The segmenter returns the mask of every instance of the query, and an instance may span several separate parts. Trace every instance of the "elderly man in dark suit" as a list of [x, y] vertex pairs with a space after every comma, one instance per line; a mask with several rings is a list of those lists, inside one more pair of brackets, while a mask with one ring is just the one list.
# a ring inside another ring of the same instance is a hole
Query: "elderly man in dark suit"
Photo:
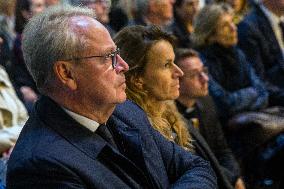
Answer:
[[284, 33], [284, 0], [262, 0], [258, 3], [255, 3], [254, 8], [250, 14], [245, 17], [243, 21], [239, 24], [238, 29], [239, 41], [238, 45], [240, 46], [247, 56], [248, 61], [252, 63], [256, 71], [260, 76], [267, 84], [267, 86], [270, 92], [270, 101], [272, 105], [284, 105]]
[[207, 162], [166, 140], [151, 127], [144, 112], [130, 101], [123, 103], [126, 99], [124, 74], [128, 69], [128, 65], [119, 55], [119, 50], [115, 45], [105, 27], [94, 19], [94, 13], [87, 9], [66, 6], [64, 7], [52, 7], [41, 14], [31, 19], [24, 32], [23, 49], [26, 64], [43, 96], [38, 101], [15, 146], [8, 164], [7, 187], [12, 189], [21, 188], [46, 188], [50, 189], [61, 188], [177, 188], [210, 189], [216, 188], [215, 176]]
[[240, 170], [237, 162], [228, 146], [221, 127], [214, 105], [213, 101], [208, 94], [208, 76], [207, 70], [204, 66], [196, 51], [189, 49], [177, 49], [175, 60], [176, 64], [183, 70], [184, 75], [180, 80], [180, 96], [176, 102], [178, 110], [182, 113], [185, 119], [186, 119], [193, 124], [188, 124], [188, 128], [193, 138], [197, 154], [209, 160], [217, 176], [219, 189], [245, 189], [244, 183], [240, 176]]

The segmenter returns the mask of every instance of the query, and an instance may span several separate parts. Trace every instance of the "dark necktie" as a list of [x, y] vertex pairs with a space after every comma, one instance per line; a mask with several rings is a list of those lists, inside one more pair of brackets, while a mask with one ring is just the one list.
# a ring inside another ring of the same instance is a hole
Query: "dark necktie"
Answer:
[[118, 149], [116, 144], [111, 133], [110, 132], [108, 128], [105, 124], [101, 124], [96, 131], [96, 133], [102, 137], [104, 139], [112, 146], [117, 149]]
[[282, 40], [284, 44], [284, 21], [280, 21], [279, 24], [279, 25], [281, 29], [282, 35]]

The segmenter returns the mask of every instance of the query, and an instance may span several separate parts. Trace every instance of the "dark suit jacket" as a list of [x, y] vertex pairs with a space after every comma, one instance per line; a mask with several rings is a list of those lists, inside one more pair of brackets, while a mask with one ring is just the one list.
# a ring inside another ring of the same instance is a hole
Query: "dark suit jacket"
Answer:
[[[218, 120], [212, 98], [208, 96], [198, 100], [196, 104], [196, 109], [200, 123], [199, 131], [190, 123], [188, 123], [188, 128], [194, 140], [194, 145], [196, 149], [197, 154], [210, 162], [217, 176], [218, 183], [219, 189], [233, 189], [236, 181], [240, 176], [240, 172], [238, 164], [234, 157], [232, 152], [228, 146], [225, 138], [223, 132], [222, 128]], [[182, 105], [178, 104], [179, 111], [183, 114], [185, 118], [189, 120], [191, 117], [185, 112], [186, 108]]]
[[243, 21], [239, 24], [238, 28], [239, 46], [244, 52], [249, 60], [253, 65], [256, 71], [264, 81], [268, 82], [267, 85], [271, 95], [272, 101], [282, 105], [284, 104], [284, 81], [284, 60], [281, 49], [274, 34], [273, 30], [268, 19], [265, 15], [261, 9], [259, 5], [255, 5], [251, 13], [245, 17]]
[[50, 189], [55, 188], [171, 188], [182, 188], [207, 189], [216, 188], [216, 184], [214, 174], [206, 161], [185, 151], [181, 148], [173, 143], [168, 141], [157, 132], [153, 130], [144, 113], [138, 106], [129, 101], [117, 106], [115, 111], [108, 121], [108, 125], [115, 139], [119, 139], [117, 144], [122, 150], [119, 151], [108, 144], [103, 138], [87, 129], [75, 121], [70, 117], [55, 103], [49, 97], [42, 97], [35, 105], [34, 111], [25, 126], [19, 138], [8, 163], [7, 184], [7, 188], [46, 188]]

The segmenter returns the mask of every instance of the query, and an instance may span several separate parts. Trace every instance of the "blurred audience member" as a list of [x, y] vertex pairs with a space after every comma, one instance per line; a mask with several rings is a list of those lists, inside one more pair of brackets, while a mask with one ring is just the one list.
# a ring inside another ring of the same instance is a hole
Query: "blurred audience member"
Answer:
[[256, 75], [253, 69], [248, 62], [244, 54], [236, 46], [238, 40], [236, 27], [233, 21], [233, 10], [226, 4], [213, 4], [204, 7], [197, 16], [194, 24], [195, 30], [193, 34], [193, 40], [203, 59], [204, 64], [208, 67], [209, 71], [211, 77], [209, 81], [209, 91], [215, 102], [219, 111], [219, 115], [222, 119], [223, 123], [226, 123], [229, 118], [238, 113], [248, 111], [255, 111], [266, 107], [268, 98], [268, 94], [264, 84]]
[[101, 23], [107, 28], [111, 35], [112, 37], [115, 33], [114, 30], [110, 27], [109, 22], [109, 14], [111, 6], [111, 0], [82, 0], [83, 5], [87, 6], [89, 8], [94, 10], [96, 14], [96, 19]]
[[[5, 159], [9, 156], [14, 145], [24, 124], [27, 119], [27, 113], [25, 108], [21, 101], [19, 100], [9, 79], [8, 75], [5, 70], [1, 65], [0, 68], [0, 123], [0, 157], [4, 157]], [[0, 170], [1, 173], [4, 170]]]
[[248, 13], [249, 9], [249, 0], [217, 0], [217, 2], [225, 2], [231, 5], [234, 11], [234, 19], [233, 19], [235, 24], [238, 24], [241, 20], [242, 22], [243, 17]]
[[189, 48], [187, 47], [192, 47], [192, 43], [190, 39], [190, 36], [194, 29], [193, 26], [193, 21], [195, 17], [195, 16], [198, 12], [199, 8], [199, 0], [176, 0], [175, 4], [174, 5], [174, 21], [171, 25], [169, 29], [177, 38], [177, 46], [180, 47]]
[[30, 18], [34, 15], [39, 13], [44, 10], [45, 6], [45, 0], [17, 0], [16, 7], [16, 12], [15, 29], [17, 33], [16, 40], [15, 39], [13, 50], [15, 59], [12, 63], [11, 70], [13, 70], [12, 77], [14, 83], [17, 91], [22, 99], [28, 111], [30, 112], [33, 104], [37, 99], [38, 94], [36, 86], [33, 80], [24, 63], [22, 52], [22, 32], [26, 24]]
[[[4, 67], [0, 66], [0, 182], [1, 180], [5, 186], [6, 167], [6, 163], [8, 158], [22, 128], [22, 127], [27, 119], [27, 113], [24, 106], [20, 100], [19, 100], [9, 79], [9, 77], [4, 68]], [[0, 39], [0, 48], [3, 44], [1, 38]], [[1, 59], [3, 51], [0, 51]]]
[[135, 0], [118, 0], [117, 5], [118, 7], [122, 8], [125, 13], [126, 13], [128, 18], [131, 19], [135, 18], [134, 17], [135, 11], [136, 10], [135, 5]]
[[145, 25], [143, 26], [150, 25], [156, 25], [162, 28], [163, 29], [171, 24], [171, 23], [173, 19], [173, 5], [175, 1], [176, 0], [136, 0], [136, 6], [135, 15], [133, 21], [130, 22], [130, 25]]
[[14, 32], [15, 19], [14, 15], [15, 11], [15, 6], [16, 0], [0, 0], [0, 32], [5, 38], [6, 39], [10, 49], [12, 49], [14, 38], [15, 40], [15, 30]]
[[[262, 81], [255, 73], [253, 68], [246, 58], [242, 51], [235, 46], [238, 40], [236, 31], [236, 27], [233, 21], [233, 16], [232, 11], [226, 4], [213, 5], [204, 7], [196, 17], [195, 28], [193, 35], [193, 40], [201, 53], [204, 63], [209, 69], [210, 76], [209, 85], [209, 91], [215, 102], [219, 111], [219, 115], [223, 124], [228, 142], [239, 160], [242, 162], [242, 166], [245, 170], [246, 182], [254, 188], [258, 188], [260, 185], [265, 184], [267, 179], [272, 182], [280, 180], [278, 176], [283, 174], [276, 169], [270, 169], [268, 165], [273, 163], [279, 167], [283, 167], [282, 161], [276, 160], [275, 157], [282, 157], [281, 152], [283, 148], [283, 136], [280, 135], [283, 133], [283, 109], [279, 108], [267, 108], [268, 97], [268, 93], [265, 85]], [[230, 124], [227, 123], [230, 118]]]
[[239, 40], [239, 45], [246, 54], [248, 59], [252, 64], [256, 71], [259, 76], [265, 81], [270, 94], [270, 104], [275, 105], [284, 105], [284, 34], [284, 0], [262, 0], [256, 5], [250, 14], [245, 17], [243, 21], [239, 24], [238, 28]]
[[223, 180], [219, 180], [220, 185], [219, 188], [230, 188], [243, 189], [245, 188], [244, 183], [240, 176], [240, 170], [238, 164], [226, 142], [221, 125], [218, 119], [217, 113], [215, 109], [214, 102], [208, 94], [208, 72], [207, 67], [204, 66], [196, 51], [189, 49], [178, 49], [176, 52], [175, 63], [181, 68], [184, 73], [184, 76], [180, 78], [180, 95], [176, 102], [179, 111], [186, 119], [192, 123], [188, 125], [189, 132], [192, 134], [195, 148], [198, 154], [202, 154], [210, 160], [212, 166], [215, 167], [215, 171], [218, 176], [217, 178], [223, 178]]
[[2, 54], [1, 52], [0, 57], [0, 65], [4, 66], [4, 67], [10, 76], [11, 74], [11, 67], [12, 49], [16, 34], [14, 30], [15, 20], [14, 11], [15, 13], [15, 5], [16, 1], [14, 0], [8, 0], [10, 1], [4, 0], [0, 0], [0, 37], [1, 37], [3, 41], [1, 47]]
[[10, 48], [9, 47], [8, 41], [6, 37], [6, 35], [4, 35], [0, 30], [0, 65], [3, 66], [6, 70], [10, 70], [11, 63], [11, 59], [12, 53]]
[[92, 9], [95, 10], [96, 15], [96, 19], [102, 23], [103, 24], [107, 24], [109, 21], [109, 16], [108, 16], [111, 5], [111, 0], [82, 0], [82, 1], [87, 7]]
[[45, 3], [46, 7], [56, 5], [60, 3], [60, 0], [45, 0]]
[[120, 31], [123, 27], [127, 26], [129, 22], [129, 18], [133, 19], [132, 18], [132, 13], [130, 13], [133, 7], [132, 7], [134, 3], [133, 1], [120, 1], [115, 4], [112, 5], [109, 15], [109, 20], [110, 18], [109, 24], [112, 29], [116, 32]]
[[[4, 68], [0, 65], [0, 158], [5, 154], [3, 153], [9, 152], [9, 149], [13, 147], [24, 123], [27, 119], [27, 114], [25, 109], [23, 105], [20, 100], [19, 100], [9, 79], [9, 77]], [[3, 41], [0, 37], [0, 48], [3, 44]], [[0, 51], [0, 55], [2, 55], [3, 51]]]

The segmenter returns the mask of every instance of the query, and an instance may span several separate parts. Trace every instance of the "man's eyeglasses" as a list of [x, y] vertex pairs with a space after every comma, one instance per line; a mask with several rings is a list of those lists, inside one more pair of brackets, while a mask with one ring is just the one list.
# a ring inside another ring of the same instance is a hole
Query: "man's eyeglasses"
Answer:
[[202, 70], [198, 71], [187, 72], [184, 74], [184, 78], [185, 77], [192, 79], [196, 79], [199, 78], [203, 76], [202, 74], [205, 74], [207, 76], [209, 72], [207, 67], [203, 67]]
[[120, 49], [118, 48], [116, 48], [116, 50], [105, 55], [97, 55], [82, 57], [76, 57], [72, 59], [67, 59], [66, 61], [76, 60], [85, 59], [100, 57], [104, 58], [105, 61], [108, 61], [111, 57], [112, 62], [112, 66], [114, 70], [115, 69], [117, 65], [117, 55], [120, 55]]

